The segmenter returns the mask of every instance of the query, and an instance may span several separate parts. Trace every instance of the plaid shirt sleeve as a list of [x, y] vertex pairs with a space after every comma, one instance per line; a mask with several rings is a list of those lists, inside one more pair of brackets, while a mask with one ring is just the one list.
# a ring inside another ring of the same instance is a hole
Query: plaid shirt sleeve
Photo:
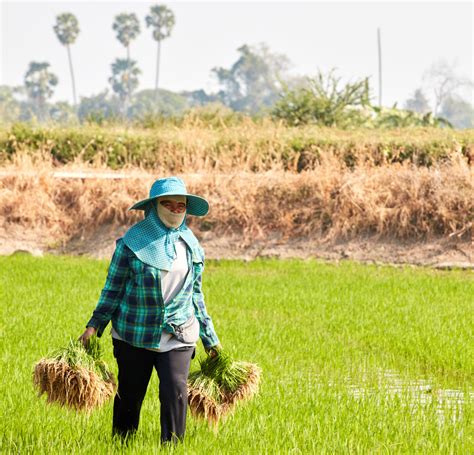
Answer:
[[208, 314], [206, 308], [202, 291], [202, 275], [204, 268], [204, 263], [199, 262], [192, 265], [195, 267], [195, 274], [193, 286], [193, 302], [196, 318], [198, 319], [200, 327], [200, 337], [205, 348], [209, 348], [219, 344], [219, 340], [214, 329], [211, 317]]
[[126, 280], [129, 274], [129, 262], [125, 244], [122, 239], [117, 239], [116, 246], [108, 271], [107, 278], [96, 307], [91, 318], [87, 324], [87, 327], [93, 327], [97, 329], [97, 336], [101, 336], [104, 330], [111, 319], [114, 312], [119, 305], [125, 290], [125, 286]]

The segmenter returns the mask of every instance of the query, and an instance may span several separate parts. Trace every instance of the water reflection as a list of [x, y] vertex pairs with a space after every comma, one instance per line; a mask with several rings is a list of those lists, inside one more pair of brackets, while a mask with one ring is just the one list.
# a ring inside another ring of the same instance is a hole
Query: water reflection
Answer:
[[462, 416], [463, 406], [474, 399], [474, 392], [464, 392], [460, 390], [452, 389], [444, 389], [432, 386], [427, 380], [419, 380], [408, 381], [400, 376], [396, 371], [390, 370], [379, 370], [376, 376], [376, 380], [372, 380], [369, 384], [354, 384], [355, 381], [349, 380], [348, 388], [352, 396], [358, 399], [363, 399], [368, 397], [384, 399], [400, 399], [400, 403], [411, 408], [415, 413], [422, 406], [430, 406], [435, 405], [437, 414], [439, 419], [439, 423], [445, 423], [445, 418], [450, 418], [452, 423], [457, 422]]

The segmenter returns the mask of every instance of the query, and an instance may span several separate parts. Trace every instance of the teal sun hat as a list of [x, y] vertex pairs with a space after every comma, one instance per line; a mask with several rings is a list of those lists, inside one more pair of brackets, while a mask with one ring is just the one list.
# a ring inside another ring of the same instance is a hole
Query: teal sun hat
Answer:
[[196, 195], [188, 193], [184, 182], [181, 178], [174, 177], [163, 178], [155, 181], [152, 186], [149, 193], [149, 197], [138, 202], [131, 206], [128, 210], [145, 210], [150, 202], [155, 200], [160, 197], [167, 196], [185, 196], [187, 199], [186, 210], [187, 214], [197, 216], [203, 216], [207, 214], [209, 210], [209, 205], [206, 199]]

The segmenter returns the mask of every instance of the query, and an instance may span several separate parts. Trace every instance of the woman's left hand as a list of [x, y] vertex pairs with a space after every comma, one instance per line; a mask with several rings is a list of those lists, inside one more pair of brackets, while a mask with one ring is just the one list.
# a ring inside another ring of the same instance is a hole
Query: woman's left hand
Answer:
[[205, 348], [206, 353], [212, 358], [216, 357], [222, 349], [222, 346], [220, 344], [207, 348]]

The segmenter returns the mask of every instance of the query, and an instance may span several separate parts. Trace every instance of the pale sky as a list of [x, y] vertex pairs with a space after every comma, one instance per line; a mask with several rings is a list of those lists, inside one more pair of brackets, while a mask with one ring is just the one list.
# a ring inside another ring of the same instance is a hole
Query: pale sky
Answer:
[[[403, 103], [422, 82], [423, 73], [431, 64], [441, 59], [455, 65], [458, 75], [473, 79], [473, 6], [471, 2], [314, 2], [226, 2], [221, 2], [169, 1], [165, 3], [175, 14], [176, 24], [170, 37], [163, 41], [160, 77], [160, 87], [175, 91], [204, 88], [208, 92], [218, 88], [210, 70], [217, 66], [230, 67], [238, 57], [237, 48], [244, 44], [266, 43], [273, 52], [287, 55], [292, 65], [292, 74], [314, 75], [318, 69], [325, 71], [335, 68], [344, 81], [369, 76], [375, 102], [378, 89], [377, 27], [381, 27], [383, 60], [383, 104]], [[131, 54], [142, 70], [139, 89], [154, 87], [156, 44], [145, 25], [144, 18], [153, 2], [10, 1], [0, 0], [0, 84], [21, 85], [30, 61], [47, 61], [60, 80], [53, 99], [73, 101], [66, 50], [59, 43], [52, 29], [57, 14], [71, 11], [78, 19], [81, 32], [72, 50], [78, 96], [89, 96], [110, 87], [111, 63], [117, 57], [125, 57], [125, 50], [116, 39], [112, 27], [114, 16], [122, 12], [135, 12], [141, 23], [141, 33], [131, 46]]]

